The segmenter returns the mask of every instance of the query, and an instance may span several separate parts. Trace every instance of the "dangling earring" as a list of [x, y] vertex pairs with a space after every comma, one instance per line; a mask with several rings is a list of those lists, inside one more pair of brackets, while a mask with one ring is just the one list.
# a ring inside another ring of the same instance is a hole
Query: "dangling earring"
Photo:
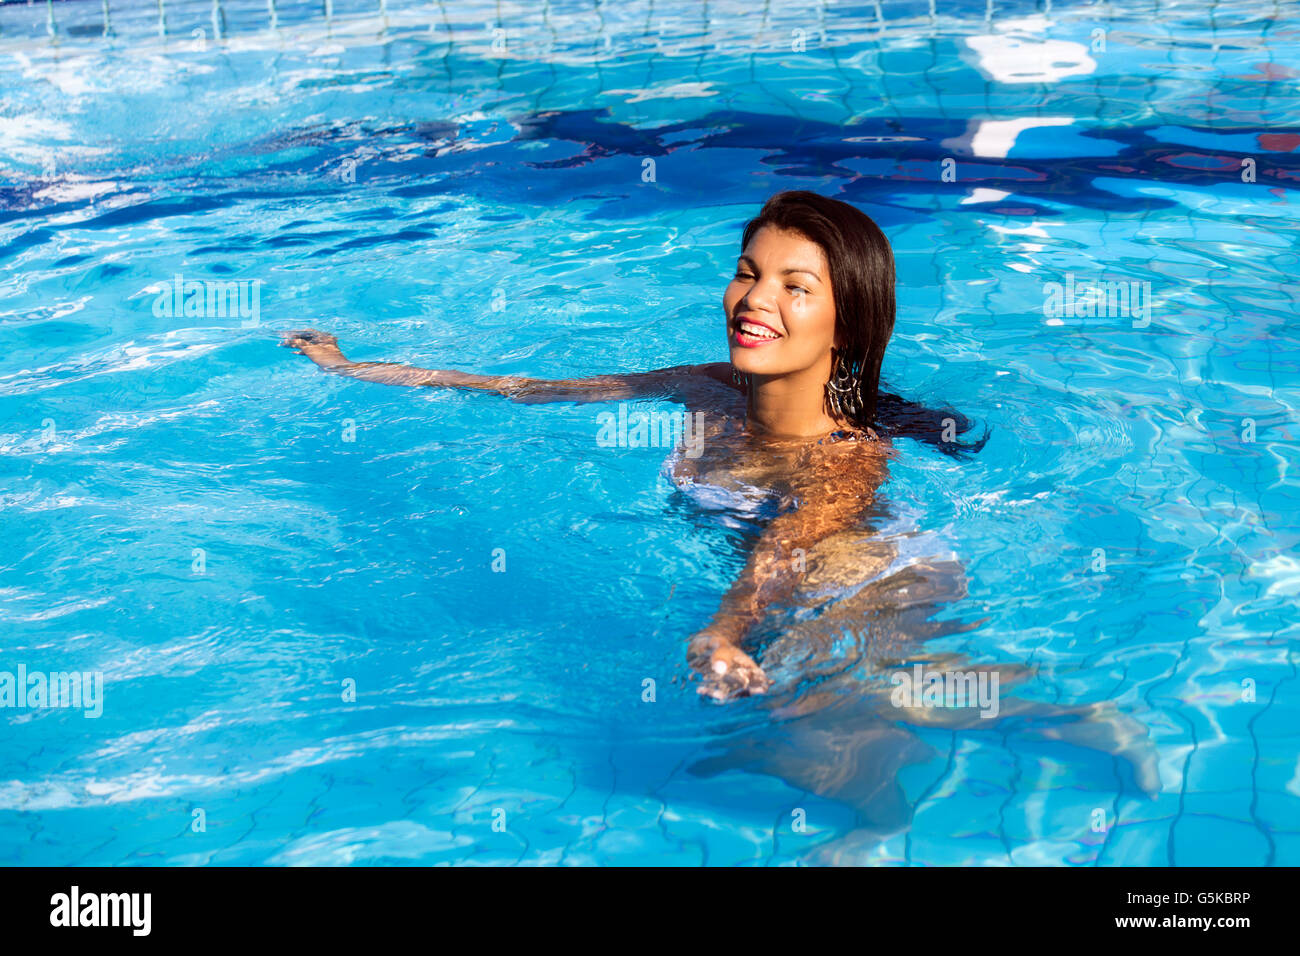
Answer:
[[860, 384], [861, 368], [859, 362], [846, 363], [843, 355], [839, 354], [834, 372], [826, 387], [826, 399], [833, 413], [838, 417], [851, 420], [861, 413], [862, 407]]
[[733, 383], [739, 387], [747, 387], [748, 383], [748, 375], [742, 376], [733, 364], [732, 373]]

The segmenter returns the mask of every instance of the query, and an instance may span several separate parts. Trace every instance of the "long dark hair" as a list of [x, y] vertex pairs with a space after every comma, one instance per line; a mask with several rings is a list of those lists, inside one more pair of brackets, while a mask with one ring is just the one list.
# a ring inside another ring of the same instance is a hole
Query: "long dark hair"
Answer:
[[850, 204], [805, 190], [779, 192], [768, 199], [757, 216], [745, 224], [741, 244], [742, 252], [761, 228], [769, 226], [801, 235], [821, 247], [829, 267], [835, 310], [838, 347], [832, 349], [832, 377], [841, 371], [849, 372], [848, 400], [833, 401], [829, 384], [826, 401], [828, 414], [838, 412], [857, 428], [872, 428], [925, 441], [958, 458], [979, 450], [988, 439], [988, 431], [977, 443], [958, 443], [954, 437], [974, 427], [969, 418], [950, 408], [932, 409], [880, 390], [881, 366], [896, 318], [895, 262], [889, 241], [871, 218]]

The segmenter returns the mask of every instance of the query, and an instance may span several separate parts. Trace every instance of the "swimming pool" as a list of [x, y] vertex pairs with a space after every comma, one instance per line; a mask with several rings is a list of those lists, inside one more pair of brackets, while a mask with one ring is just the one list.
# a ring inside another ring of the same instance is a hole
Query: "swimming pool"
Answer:
[[[1296, 506], [1297, 31], [1272, 3], [1174, 4], [893, 3], [749, 9], [741, 3], [515, 4], [174, 2], [155, 4], [0, 6], [0, 612], [4, 671], [103, 673], [102, 713], [11, 705], [0, 749], [0, 859], [9, 864], [539, 864], [1300, 864], [1300, 785], [1294, 603], [1300, 590]], [[885, 491], [895, 519], [885, 532], [964, 565], [967, 595], [944, 604], [929, 652], [1036, 669], [1018, 695], [1049, 706], [1111, 702], [1143, 730], [1160, 791], [1149, 800], [1124, 755], [1026, 736], [1004, 722], [988, 729], [909, 728], [858, 707], [850, 680], [789, 676], [772, 699], [705, 705], [685, 682], [684, 648], [739, 567], [742, 530], [683, 503], [660, 472], [669, 449], [599, 444], [598, 406], [519, 406], [489, 396], [395, 389], [327, 377], [277, 345], [276, 330], [311, 325], [337, 333], [352, 357], [549, 378], [726, 359], [718, 308], [744, 220], [780, 188], [807, 188], [859, 204], [886, 230], [899, 262], [899, 320], [883, 374], [892, 391], [961, 410], [992, 430], [988, 445], [968, 462], [903, 439]], [[184, 282], [234, 283], [225, 314], [187, 311]], [[816, 770], [848, 759], [855, 785], [827, 797]], [[1124, 309], [1077, 307], [1110, 282], [1125, 284]], [[885, 826], [873, 794], [888, 779], [899, 785]]]

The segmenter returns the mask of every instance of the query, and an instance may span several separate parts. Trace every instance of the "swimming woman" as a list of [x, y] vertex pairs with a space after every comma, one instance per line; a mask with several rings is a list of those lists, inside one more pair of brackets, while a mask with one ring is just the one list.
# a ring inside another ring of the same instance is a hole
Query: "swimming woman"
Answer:
[[[673, 456], [670, 473], [678, 488], [717, 487], [758, 507], [765, 501], [777, 507], [711, 621], [689, 642], [688, 659], [704, 678], [700, 692], [716, 699], [766, 692], [772, 682], [748, 651], [755, 625], [797, 591], [813, 552], [836, 536], [862, 527], [893, 454], [888, 435], [905, 431], [954, 453], [953, 435], [970, 427], [960, 414], [933, 412], [878, 390], [882, 363], [895, 321], [895, 266], [889, 242], [874, 221], [851, 205], [803, 190], [775, 194], [745, 227], [738, 264], [722, 300], [731, 362], [673, 367], [645, 372], [575, 379], [543, 380], [347, 360], [333, 335], [309, 329], [287, 333], [282, 341], [330, 373], [391, 385], [452, 387], [490, 392], [521, 402], [603, 402], [633, 399], [666, 399], [704, 413], [703, 453], [699, 457]], [[853, 555], [839, 548], [839, 560], [853, 563]]]

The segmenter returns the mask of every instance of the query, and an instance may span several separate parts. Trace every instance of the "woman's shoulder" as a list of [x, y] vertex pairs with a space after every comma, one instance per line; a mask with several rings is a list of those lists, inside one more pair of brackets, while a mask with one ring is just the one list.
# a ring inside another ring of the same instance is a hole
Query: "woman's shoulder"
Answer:
[[689, 366], [694, 374], [731, 386], [736, 386], [732, 365], [728, 362], [718, 362]]
[[678, 382], [704, 379], [721, 383], [734, 388], [738, 387], [733, 377], [732, 365], [726, 362], [704, 364], [680, 365], [657, 369], [651, 372], [637, 374]]

